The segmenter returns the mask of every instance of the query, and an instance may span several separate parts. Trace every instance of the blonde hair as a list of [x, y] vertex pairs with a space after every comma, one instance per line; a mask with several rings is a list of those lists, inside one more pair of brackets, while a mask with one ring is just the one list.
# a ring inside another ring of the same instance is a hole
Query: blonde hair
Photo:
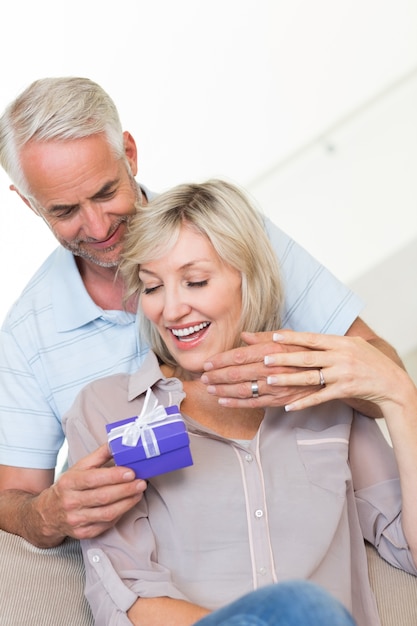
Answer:
[[[242, 274], [242, 312], [237, 337], [241, 330], [256, 332], [279, 329], [280, 323], [280, 312], [283, 296], [276, 257], [265, 231], [261, 215], [236, 186], [222, 180], [212, 180], [201, 184], [182, 184], [162, 194], [145, 206], [141, 207], [131, 221], [124, 243], [124, 250], [121, 258], [120, 271], [126, 284], [126, 300], [135, 295], [141, 295], [143, 284], [139, 276], [140, 265], [161, 257], [169, 251], [177, 240], [182, 224], [189, 224], [208, 239], [221, 259]], [[163, 362], [176, 365], [155, 327], [144, 315], [139, 304], [138, 318], [141, 335]]]

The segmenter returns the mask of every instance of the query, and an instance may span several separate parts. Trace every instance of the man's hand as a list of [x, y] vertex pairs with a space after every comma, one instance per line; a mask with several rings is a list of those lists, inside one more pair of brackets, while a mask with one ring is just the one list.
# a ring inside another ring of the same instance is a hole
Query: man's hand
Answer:
[[[205, 364], [205, 371], [201, 379], [207, 386], [208, 393], [218, 396], [220, 405], [231, 407], [255, 407], [284, 406], [315, 391], [320, 387], [317, 377], [317, 371], [307, 372], [308, 368], [301, 368], [309, 378], [311, 386], [301, 385], [287, 385], [281, 386], [268, 384], [267, 379], [272, 376], [300, 371], [298, 367], [274, 365], [272, 355], [301, 350], [298, 346], [285, 345], [272, 341], [273, 333], [242, 333], [242, 337], [247, 346], [237, 348], [214, 356], [210, 361]], [[253, 397], [252, 384], [255, 380], [257, 384], [259, 397]]]
[[[133, 471], [129, 468], [112, 466], [104, 467], [112, 458], [106, 443], [83, 459], [82, 459], [61, 475], [57, 481], [46, 488], [40, 481], [45, 479], [42, 470], [36, 470], [39, 474], [39, 492], [33, 478], [33, 470], [5, 467], [0, 470], [0, 484], [3, 490], [0, 496], [1, 525], [3, 529], [20, 535], [39, 547], [50, 547], [60, 544], [66, 536], [82, 539], [97, 536], [114, 525], [121, 516], [139, 502], [146, 487], [146, 481], [136, 479]], [[20, 481], [14, 484], [13, 477], [19, 475]], [[25, 485], [25, 475], [28, 481]]]

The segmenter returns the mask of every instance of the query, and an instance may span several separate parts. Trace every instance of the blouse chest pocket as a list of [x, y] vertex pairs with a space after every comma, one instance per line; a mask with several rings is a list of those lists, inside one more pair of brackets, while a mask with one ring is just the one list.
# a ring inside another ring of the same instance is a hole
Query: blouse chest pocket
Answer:
[[346, 492], [347, 483], [352, 479], [348, 461], [350, 424], [339, 424], [323, 430], [316, 431], [300, 428], [295, 430], [298, 453], [308, 479], [313, 484], [339, 495], [344, 496]]

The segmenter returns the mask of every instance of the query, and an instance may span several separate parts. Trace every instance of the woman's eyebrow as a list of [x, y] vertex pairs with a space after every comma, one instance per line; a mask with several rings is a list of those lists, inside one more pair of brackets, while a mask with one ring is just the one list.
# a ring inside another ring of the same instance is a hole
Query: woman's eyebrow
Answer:
[[[210, 263], [211, 259], [204, 258], [200, 258], [185, 263], [177, 268], [177, 271], [191, 268], [196, 265], [200, 263]], [[154, 275], [156, 273], [149, 270], [144, 267], [142, 265], [139, 269], [139, 272], [141, 272]]]

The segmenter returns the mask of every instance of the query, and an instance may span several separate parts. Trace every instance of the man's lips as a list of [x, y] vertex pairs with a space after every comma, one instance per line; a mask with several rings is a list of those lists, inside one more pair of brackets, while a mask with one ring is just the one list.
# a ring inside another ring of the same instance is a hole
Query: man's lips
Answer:
[[118, 225], [116, 229], [107, 239], [99, 241], [93, 240], [95, 241], [86, 241], [85, 244], [98, 250], [107, 249], [113, 246], [121, 241], [122, 237], [121, 228], [123, 223]]

